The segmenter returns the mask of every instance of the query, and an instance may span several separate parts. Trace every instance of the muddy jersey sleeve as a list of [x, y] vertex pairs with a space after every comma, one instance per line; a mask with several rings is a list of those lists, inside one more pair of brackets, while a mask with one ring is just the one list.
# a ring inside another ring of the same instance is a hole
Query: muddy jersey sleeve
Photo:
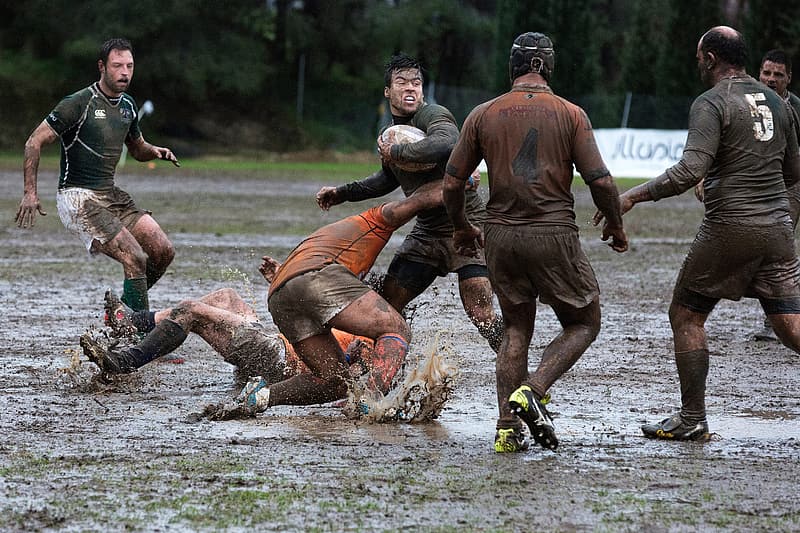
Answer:
[[139, 122], [139, 112], [138, 108], [132, 98], [128, 97], [127, 96], [126, 101], [130, 106], [133, 113], [133, 120], [132, 120], [126, 136], [126, 142], [135, 141], [141, 137], [142, 135]]
[[648, 183], [647, 187], [654, 201], [668, 197], [678, 195], [693, 187], [705, 177], [712, 164], [719, 145], [722, 126], [722, 115], [709, 101], [701, 97], [694, 102], [690, 110], [688, 134], [681, 160], [663, 173]]
[[392, 173], [384, 168], [363, 179], [343, 185], [337, 188], [337, 192], [347, 201], [354, 202], [381, 197], [397, 189], [400, 185]]
[[449, 110], [441, 106], [428, 104], [421, 108], [415, 115], [411, 122], [412, 125], [426, 132], [426, 138], [414, 143], [404, 144], [396, 144], [392, 146], [392, 159], [402, 162], [430, 163], [445, 164], [458, 138], [459, 134], [455, 119]]
[[467, 180], [472, 172], [478, 165], [483, 157], [478, 138], [478, 131], [477, 124], [482, 113], [486, 105], [480, 105], [474, 109], [467, 117], [462, 128], [459, 138], [448, 160], [447, 165], [446, 172], [452, 176], [463, 180]]
[[80, 121], [82, 116], [86, 111], [87, 104], [91, 94], [86, 90], [82, 90], [66, 97], [60, 101], [45, 119], [55, 132], [60, 136]]
[[798, 123], [799, 118], [792, 106], [786, 106], [790, 108], [789, 118], [792, 125], [787, 135], [787, 146], [786, 153], [783, 164], [783, 171], [784, 181], [787, 188], [793, 188], [793, 192], [796, 193], [797, 189], [800, 185], [800, 151], [798, 135], [798, 129], [800, 126]]
[[591, 123], [589, 118], [583, 110], [578, 108], [576, 111], [576, 123], [575, 140], [572, 156], [576, 170], [581, 176], [585, 183], [590, 183], [595, 180], [611, 174], [610, 173], [603, 160], [596, 143]]

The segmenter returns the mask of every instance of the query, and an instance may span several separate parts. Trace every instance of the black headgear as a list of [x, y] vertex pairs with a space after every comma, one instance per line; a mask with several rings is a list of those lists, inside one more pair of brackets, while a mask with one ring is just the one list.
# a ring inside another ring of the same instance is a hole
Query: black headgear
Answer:
[[530, 72], [535, 72], [540, 74], [549, 82], [554, 66], [554, 50], [552, 40], [542, 33], [534, 32], [528, 32], [520, 35], [515, 39], [510, 51], [509, 64], [509, 72], [512, 83], [517, 77]]

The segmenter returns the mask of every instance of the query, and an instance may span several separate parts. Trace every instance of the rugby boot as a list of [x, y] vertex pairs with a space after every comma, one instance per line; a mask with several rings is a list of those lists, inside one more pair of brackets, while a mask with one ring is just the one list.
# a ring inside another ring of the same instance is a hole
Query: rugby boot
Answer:
[[509, 403], [512, 412], [522, 419], [528, 426], [534, 441], [544, 448], [554, 450], [558, 447], [558, 441], [556, 437], [552, 420], [545, 406], [545, 402], [537, 398], [529, 386], [523, 384], [511, 394], [509, 398]]
[[706, 420], [704, 419], [696, 424], [687, 423], [683, 418], [680, 413], [676, 414], [657, 423], [651, 424], [646, 424], [641, 426], [642, 431], [646, 437], [667, 440], [696, 441], [704, 441], [710, 439], [709, 428]]
[[119, 299], [111, 289], [106, 291], [104, 298], [104, 323], [111, 328], [112, 336], [120, 338], [135, 335], [138, 331], [131, 318], [133, 311]]
[[124, 349], [118, 350], [114, 345], [105, 346], [93, 338], [89, 332], [87, 332], [80, 336], [80, 344], [84, 353], [90, 361], [97, 365], [104, 374], [127, 374], [136, 370], [135, 358]]
[[529, 442], [522, 429], [514, 428], [509, 428], [505, 429], [497, 429], [495, 437], [494, 446], [495, 452], [500, 453], [511, 453], [524, 451], [529, 448]]

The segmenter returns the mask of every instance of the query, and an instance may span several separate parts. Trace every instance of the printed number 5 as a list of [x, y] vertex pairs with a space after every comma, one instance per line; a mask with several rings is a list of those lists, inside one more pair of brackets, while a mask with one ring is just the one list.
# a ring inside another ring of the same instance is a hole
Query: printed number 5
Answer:
[[763, 93], [749, 93], [744, 95], [749, 105], [751, 116], [754, 120], [753, 131], [755, 139], [759, 141], [768, 141], [772, 139], [774, 134], [774, 127], [772, 111], [765, 103], [766, 99]]

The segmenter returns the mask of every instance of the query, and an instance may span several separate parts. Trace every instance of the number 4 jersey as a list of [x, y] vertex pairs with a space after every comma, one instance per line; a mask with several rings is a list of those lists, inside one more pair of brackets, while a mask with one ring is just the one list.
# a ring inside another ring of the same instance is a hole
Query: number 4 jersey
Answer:
[[458, 142], [451, 155], [447, 170], [452, 175], [466, 178], [483, 157], [487, 162], [490, 190], [490, 196], [486, 210], [488, 223], [508, 225], [550, 226], [568, 226], [575, 229], [574, 199], [571, 190], [574, 172], [573, 164], [586, 183], [609, 174], [597, 147], [589, 118], [581, 108], [556, 95], [545, 85], [516, 85], [511, 91], [476, 107], [466, 119]]

